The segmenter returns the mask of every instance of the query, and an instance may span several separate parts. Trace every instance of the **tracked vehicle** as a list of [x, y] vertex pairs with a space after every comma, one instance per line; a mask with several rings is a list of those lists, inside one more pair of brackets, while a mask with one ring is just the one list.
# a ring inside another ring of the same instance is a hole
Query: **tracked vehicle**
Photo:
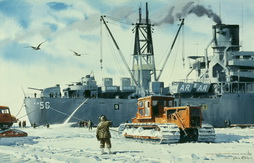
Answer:
[[28, 135], [27, 133], [17, 129], [13, 129], [11, 128], [13, 124], [13, 123], [17, 123], [18, 120], [17, 120], [15, 116], [11, 115], [10, 110], [8, 106], [0, 106], [0, 138], [5, 137], [24, 137]]
[[132, 119], [132, 123], [124, 123], [119, 126], [118, 131], [119, 134], [127, 138], [131, 138], [151, 140], [158, 141], [163, 144], [192, 141], [205, 142], [213, 142], [215, 139], [215, 132], [213, 126], [206, 124], [202, 123], [203, 119], [202, 114], [202, 109], [206, 107], [206, 105], [200, 106], [175, 106], [175, 102], [174, 97], [166, 96], [146, 96], [148, 97], [138, 98], [138, 109], [136, 115], [136, 117]]
[[18, 122], [17, 121], [17, 119], [12, 115], [11, 115], [9, 107], [5, 106], [0, 106], [0, 129], [2, 130], [10, 128], [13, 124], [14, 123]]

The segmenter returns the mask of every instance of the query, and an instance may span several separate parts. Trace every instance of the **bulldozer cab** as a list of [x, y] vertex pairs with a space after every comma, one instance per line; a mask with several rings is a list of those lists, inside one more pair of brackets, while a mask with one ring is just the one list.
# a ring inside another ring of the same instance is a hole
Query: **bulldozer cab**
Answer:
[[0, 128], [2, 128], [3, 124], [7, 123], [11, 123], [11, 124], [18, 121], [17, 120], [14, 116], [11, 115], [9, 107], [5, 106], [0, 106]]
[[4, 106], [0, 106], [0, 114], [10, 114], [10, 112], [9, 108]]
[[174, 105], [174, 99], [173, 97], [165, 96], [149, 96], [147, 97], [139, 98], [138, 103], [138, 111], [136, 117], [139, 120], [144, 120], [141, 122], [152, 122], [151, 119], [153, 119], [156, 117], [163, 117], [164, 112], [165, 114], [164, 107], [173, 107]]

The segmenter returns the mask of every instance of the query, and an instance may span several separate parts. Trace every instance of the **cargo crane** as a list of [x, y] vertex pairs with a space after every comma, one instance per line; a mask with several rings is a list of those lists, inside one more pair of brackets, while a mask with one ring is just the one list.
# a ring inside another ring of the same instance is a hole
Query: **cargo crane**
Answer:
[[[137, 94], [141, 94], [141, 97], [146, 96], [152, 94], [149, 91], [151, 88], [150, 84], [153, 83], [158, 85], [162, 85], [162, 82], [159, 81], [163, 71], [165, 68], [167, 62], [172, 51], [181, 29], [184, 24], [184, 19], [180, 19], [181, 21], [178, 30], [170, 48], [170, 50], [167, 55], [162, 67], [159, 71], [159, 75], [157, 75], [157, 71], [155, 64], [153, 41], [152, 34], [153, 30], [152, 26], [154, 26], [149, 18], [148, 3], [146, 3], [146, 7], [145, 18], [142, 18], [141, 8], [139, 8], [139, 18], [135, 24], [133, 30], [132, 30], [135, 34], [134, 46], [134, 50], [132, 55], [133, 59], [132, 69], [131, 70], [118, 44], [104, 18], [105, 16], [101, 16], [101, 20], [105, 26], [122, 60], [132, 79], [132, 83], [136, 86], [137, 90]], [[99, 61], [102, 63], [102, 60]]]

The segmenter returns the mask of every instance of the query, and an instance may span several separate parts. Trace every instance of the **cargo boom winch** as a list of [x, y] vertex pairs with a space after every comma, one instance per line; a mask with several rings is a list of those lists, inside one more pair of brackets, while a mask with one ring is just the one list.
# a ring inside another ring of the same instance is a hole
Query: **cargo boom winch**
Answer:
[[158, 141], [162, 144], [167, 144], [172, 143], [193, 141], [204, 142], [213, 142], [215, 139], [215, 132], [213, 126], [206, 124], [202, 124], [202, 106], [181, 106], [175, 107], [175, 102], [173, 97], [167, 96], [146, 96], [148, 97], [139, 98], [138, 103], [138, 111], [137, 109], [136, 117], [132, 119], [132, 123], [124, 123], [119, 126], [118, 133], [123, 136], [127, 138], [132, 138]]

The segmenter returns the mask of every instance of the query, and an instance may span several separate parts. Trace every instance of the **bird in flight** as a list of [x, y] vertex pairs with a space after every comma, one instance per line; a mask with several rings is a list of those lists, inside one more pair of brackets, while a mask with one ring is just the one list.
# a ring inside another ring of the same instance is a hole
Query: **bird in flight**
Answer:
[[85, 55], [89, 55], [87, 54], [81, 54], [69, 49], [71, 51], [75, 54], [74, 55], [78, 56]]
[[35, 50], [40, 50], [41, 49], [40, 46], [45, 42], [47, 41], [45, 41], [41, 43], [36, 47], [34, 46], [29, 46], [25, 48], [33, 48]]

